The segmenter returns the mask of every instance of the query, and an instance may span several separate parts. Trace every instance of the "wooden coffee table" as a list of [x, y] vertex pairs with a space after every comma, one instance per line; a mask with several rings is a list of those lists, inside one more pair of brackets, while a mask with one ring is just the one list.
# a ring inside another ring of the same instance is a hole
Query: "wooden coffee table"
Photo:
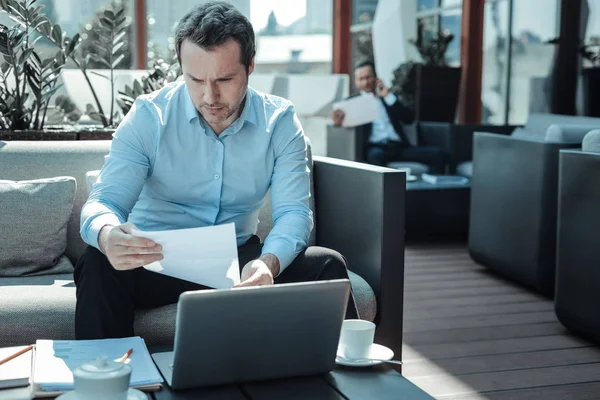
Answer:
[[275, 380], [228, 386], [180, 391], [172, 391], [165, 385], [162, 391], [153, 393], [153, 400], [223, 399], [240, 400], [318, 399], [330, 400], [355, 399], [390, 399], [399, 400], [406, 399], [417, 400], [433, 398], [387, 365], [380, 365], [366, 368], [359, 368], [337, 367], [331, 372], [323, 376], [303, 377]]

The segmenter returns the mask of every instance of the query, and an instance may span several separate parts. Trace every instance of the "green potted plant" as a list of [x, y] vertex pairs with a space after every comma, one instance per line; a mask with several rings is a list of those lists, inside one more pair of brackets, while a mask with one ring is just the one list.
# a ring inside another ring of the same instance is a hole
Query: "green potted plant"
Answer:
[[454, 39], [454, 35], [448, 30], [441, 30], [426, 40], [423, 23], [419, 22], [417, 40], [409, 40], [416, 47], [423, 61], [419, 62], [410, 61], [399, 66], [394, 72], [394, 77], [392, 81], [391, 90], [402, 100], [405, 105], [413, 110], [417, 121], [454, 122], [458, 103], [461, 74], [461, 68], [448, 66], [446, 55], [450, 42]]
[[[0, 24], [0, 50], [3, 60], [0, 66], [0, 139], [29, 139], [33, 140], [54, 139], [76, 139], [76, 133], [71, 130], [62, 129], [48, 130], [44, 126], [52, 95], [59, 89], [58, 78], [67, 58], [73, 53], [78, 42], [78, 34], [71, 38], [64, 34], [58, 25], [52, 26], [41, 12], [41, 7], [36, 5], [36, 0], [18, 1], [0, 0], [0, 7], [12, 16], [17, 14], [17, 23], [11, 26]], [[55, 54], [45, 58], [34, 48], [39, 39], [38, 30], [43, 30], [61, 45]]]
[[167, 84], [177, 80], [182, 74], [179, 64], [175, 55], [171, 55], [168, 61], [161, 59], [153, 60], [149, 75], [139, 80], [135, 79], [132, 86], [126, 85], [124, 90], [120, 91], [117, 99], [117, 103], [121, 109], [122, 114], [126, 115], [131, 108], [137, 97], [143, 94], [148, 94], [163, 87]]
[[595, 117], [600, 117], [600, 36], [592, 39], [589, 43], [581, 47], [581, 54], [584, 59], [584, 65], [582, 71], [583, 86], [582, 84], [583, 93], [584, 115]]
[[[24, 134], [21, 129], [35, 130], [37, 136], [47, 138], [49, 129], [44, 129], [44, 118], [51, 96], [57, 91], [56, 81], [68, 58], [81, 71], [94, 98], [95, 106], [87, 105], [85, 112], [88, 116], [99, 123], [99, 127], [85, 128], [77, 125], [70, 128], [71, 135], [60, 135], [60, 138], [72, 139], [74, 134], [76, 139], [110, 139], [119, 121], [120, 114], [114, 108], [114, 101], [116, 94], [114, 71], [125, 60], [127, 48], [125, 44], [129, 26], [125, 13], [124, 4], [120, 1], [113, 1], [110, 6], [98, 13], [93, 28], [93, 37], [89, 40], [82, 40], [80, 33], [71, 38], [63, 32], [59, 25], [53, 25], [42, 12], [43, 7], [36, 4], [38, 0], [0, 0], [0, 6], [16, 24], [11, 27], [0, 27], [7, 34], [0, 37], [0, 51], [9, 63], [1, 69], [0, 83], [2, 98], [9, 98], [0, 107], [0, 117], [3, 121], [14, 120], [18, 123], [0, 125], [0, 129], [9, 129], [10, 133], [4, 132], [3, 137], [33, 138], [32, 133]], [[42, 90], [37, 98], [35, 79], [36, 69], [31, 66], [40, 58], [33, 46], [42, 36], [57, 47], [57, 54], [49, 60], [40, 60], [41, 68], [45, 68], [39, 77], [45, 80], [41, 85]], [[95, 74], [109, 80], [111, 85], [111, 108], [105, 112], [90, 79], [90, 74]], [[62, 97], [55, 105], [66, 113], [65, 105], [72, 105]], [[96, 72], [89, 69], [103, 67], [109, 71], [105, 74]], [[37, 116], [37, 109], [42, 109], [41, 116], [37, 119], [30, 117], [32, 113]], [[69, 112], [64, 120], [69, 120], [78, 113]], [[37, 100], [34, 108], [30, 105], [33, 98]], [[50, 77], [54, 80], [52, 84], [45, 84]], [[11, 84], [15, 79], [19, 81], [19, 86]], [[52, 129], [52, 137], [56, 136], [56, 131]], [[48, 67], [53, 73], [47, 72]], [[19, 62], [25, 63], [19, 67]]]

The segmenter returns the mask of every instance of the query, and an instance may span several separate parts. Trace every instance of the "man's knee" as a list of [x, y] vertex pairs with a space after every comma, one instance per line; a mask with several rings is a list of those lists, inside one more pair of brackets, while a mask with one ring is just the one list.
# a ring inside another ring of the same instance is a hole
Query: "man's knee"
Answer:
[[328, 279], [344, 279], [348, 277], [347, 266], [347, 262], [345, 258], [337, 251], [325, 248], [321, 248], [322, 251], [321, 260], [323, 267], [323, 275]]
[[91, 246], [87, 246], [76, 264], [74, 271], [74, 279], [76, 284], [81, 280], [83, 276], [88, 277], [93, 274], [94, 279], [100, 279], [104, 276], [112, 273], [111, 269], [114, 269], [104, 254], [97, 249]]
[[384, 150], [378, 147], [370, 147], [367, 151], [366, 155], [366, 159], [367, 163], [380, 166], [385, 166], [385, 155]]

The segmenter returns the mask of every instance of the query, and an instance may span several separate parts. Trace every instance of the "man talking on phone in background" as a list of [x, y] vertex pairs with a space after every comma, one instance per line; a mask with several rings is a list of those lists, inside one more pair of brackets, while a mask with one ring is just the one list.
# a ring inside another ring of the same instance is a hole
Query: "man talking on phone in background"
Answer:
[[[412, 146], [404, 132], [403, 124], [413, 123], [414, 117], [413, 112], [406, 107], [402, 103], [376, 75], [374, 63], [370, 61], [361, 61], [356, 66], [354, 72], [355, 85], [360, 91], [360, 95], [377, 95], [380, 112], [380, 118], [370, 123], [356, 128], [367, 130], [368, 140], [365, 157], [367, 163], [382, 166], [395, 161], [411, 161], [418, 162], [428, 165], [432, 174], [444, 174], [447, 157], [443, 149], [432, 146]], [[345, 115], [343, 111], [338, 109], [332, 112], [332, 118], [335, 125], [342, 125]]]

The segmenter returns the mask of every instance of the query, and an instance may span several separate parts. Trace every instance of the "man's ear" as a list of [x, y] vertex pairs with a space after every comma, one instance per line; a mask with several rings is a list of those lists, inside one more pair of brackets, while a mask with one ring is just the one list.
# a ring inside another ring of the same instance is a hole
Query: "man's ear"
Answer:
[[253, 73], [255, 64], [255, 57], [253, 57], [249, 66], [248, 71], [248, 75], [251, 75]]

